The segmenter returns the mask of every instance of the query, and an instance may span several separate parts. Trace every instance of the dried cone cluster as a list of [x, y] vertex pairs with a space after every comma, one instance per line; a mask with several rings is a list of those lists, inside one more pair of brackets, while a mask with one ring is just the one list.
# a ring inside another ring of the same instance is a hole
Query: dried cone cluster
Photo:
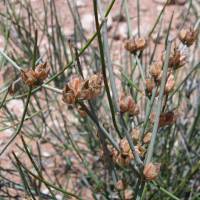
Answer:
[[[163, 127], [168, 125], [172, 125], [177, 120], [178, 114], [176, 111], [170, 111], [168, 112], [162, 113], [160, 114], [159, 123], [159, 127]], [[155, 113], [152, 113], [150, 117], [150, 122], [153, 124], [155, 120]]]
[[[183, 53], [182, 54], [180, 49], [179, 49], [175, 46], [172, 51], [169, 58], [169, 63], [168, 65], [169, 69], [166, 84], [164, 90], [165, 95], [169, 94], [173, 89], [175, 84], [174, 74], [173, 76], [173, 70], [176, 70], [181, 67], [186, 63], [186, 57]], [[179, 38], [183, 44], [189, 47], [197, 40], [198, 32], [199, 31], [191, 29], [185, 29], [181, 30], [179, 34]], [[161, 113], [159, 120], [159, 127], [163, 127], [168, 125], [172, 125], [176, 120], [178, 116], [177, 112], [175, 111], [171, 111], [167, 112]], [[158, 83], [160, 82], [162, 75], [162, 65], [157, 63], [151, 66], [149, 71], [155, 82]], [[147, 81], [147, 86], [148, 92], [151, 92], [154, 85], [149, 81]], [[155, 120], [155, 113], [152, 113], [150, 118], [150, 122], [153, 124]], [[162, 62], [164, 62], [165, 55], [163, 56], [162, 57]]]
[[151, 95], [153, 90], [156, 86], [156, 84], [154, 80], [155, 79], [150, 78], [152, 79], [148, 78], [150, 79], [146, 79], [146, 93], [147, 91], [148, 95]]
[[43, 82], [48, 76], [50, 69], [48, 65], [46, 64], [48, 63], [42, 63], [44, 64], [40, 64], [35, 67], [35, 70], [31, 69], [25, 70], [21, 70], [21, 77], [25, 84], [29, 86], [30, 87], [35, 87], [42, 84]]
[[81, 78], [74, 76], [65, 87], [63, 91], [63, 101], [68, 104], [74, 104], [79, 100], [90, 100], [95, 98], [101, 94], [102, 86], [102, 75], [100, 74], [94, 74], [96, 75], [92, 75], [89, 79], [85, 80], [82, 80]]
[[156, 164], [151, 163], [147, 163], [149, 164], [145, 165], [143, 172], [143, 174], [145, 178], [145, 180], [150, 181], [154, 180], [159, 176], [160, 170], [160, 163], [154, 163]]
[[189, 47], [190, 46], [197, 40], [198, 34], [198, 30], [194, 30], [191, 28], [189, 29], [184, 29], [180, 31], [179, 36], [180, 41], [185, 45]]
[[[149, 72], [152, 78], [146, 79], [146, 91], [148, 95], [151, 95], [153, 90], [155, 87], [160, 85], [162, 77], [163, 72], [162, 69], [162, 62], [156, 62], [150, 66], [150, 68]], [[164, 90], [165, 94], [169, 94], [172, 90], [173, 91], [175, 85], [175, 81], [173, 73], [173, 71], [169, 70], [166, 83], [165, 88]], [[158, 93], [157, 94], [158, 96]]]
[[[180, 68], [185, 65], [186, 61], [186, 56], [175, 46], [169, 57], [169, 62], [168, 67], [174, 70], [178, 69], [179, 68]], [[162, 57], [162, 61], [164, 62], [165, 58], [165, 53]]]
[[160, 81], [161, 76], [162, 72], [162, 68], [163, 64], [160, 60], [160, 62], [156, 62], [150, 66], [150, 68], [149, 72], [152, 77], [155, 81]]
[[[120, 140], [119, 145], [120, 148], [120, 152], [117, 152], [116, 149], [112, 149], [111, 151], [112, 157], [115, 163], [116, 163], [120, 166], [128, 166], [133, 159], [134, 161], [134, 156], [130, 147], [129, 143], [126, 138], [124, 138]], [[139, 133], [140, 135], [139, 129], [133, 129], [131, 133], [133, 144], [134, 142], [136, 152], [137, 152], [140, 157], [144, 157], [145, 152], [145, 148], [139, 143]]]
[[130, 39], [125, 41], [125, 46], [124, 44], [125, 49], [131, 53], [137, 53], [135, 52], [144, 50], [147, 45], [146, 41], [145, 39], [141, 37], [142, 38], [138, 38]]
[[132, 116], [139, 114], [139, 108], [138, 106], [130, 95], [126, 95], [124, 92], [120, 95], [119, 104], [120, 108], [120, 112], [124, 113], [128, 112], [127, 113]]

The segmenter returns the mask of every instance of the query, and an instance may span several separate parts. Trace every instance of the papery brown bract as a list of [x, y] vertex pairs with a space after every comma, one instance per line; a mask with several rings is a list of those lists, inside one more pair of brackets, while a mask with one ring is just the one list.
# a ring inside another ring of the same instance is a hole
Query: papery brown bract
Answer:
[[137, 153], [142, 157], [144, 157], [144, 153], [145, 155], [146, 150], [142, 145], [138, 143], [135, 148]]
[[72, 90], [76, 98], [78, 98], [80, 95], [82, 88], [82, 86], [84, 82], [83, 80], [76, 76], [73, 76], [75, 77], [71, 77], [73, 78], [69, 81], [68, 86], [69, 89]]
[[85, 80], [82, 85], [80, 94], [79, 98], [80, 96], [80, 99], [83, 99], [88, 100], [92, 98], [92, 91], [89, 85], [89, 80]]
[[164, 91], [166, 95], [167, 94], [169, 93], [174, 89], [175, 83], [174, 75], [172, 74], [170, 74], [168, 78], [167, 79], [167, 80]]
[[43, 63], [45, 64], [40, 64], [35, 67], [35, 70], [31, 69], [25, 70], [21, 70], [21, 77], [25, 84], [29, 86], [30, 87], [35, 87], [42, 84], [43, 82], [48, 76], [50, 69], [47, 65], [47, 63]]
[[[175, 46], [169, 57], [168, 66], [168, 67], [173, 69], [175, 70], [183, 66], [184, 64], [185, 66], [186, 60], [186, 56]], [[165, 53], [162, 57], [163, 63], [165, 59]]]
[[89, 85], [91, 89], [92, 93], [92, 98], [95, 98], [100, 95], [102, 88], [103, 81], [103, 77], [101, 73], [96, 74], [92, 75], [89, 79]]
[[64, 87], [62, 99], [65, 103], [70, 104], [74, 104], [76, 100], [76, 97], [73, 91], [73, 90], [70, 89], [68, 85], [67, 85]]
[[47, 78], [50, 71], [50, 69], [46, 62], [41, 64], [40, 64], [36, 66], [35, 71], [37, 78], [38, 79], [42, 81], [46, 79]]

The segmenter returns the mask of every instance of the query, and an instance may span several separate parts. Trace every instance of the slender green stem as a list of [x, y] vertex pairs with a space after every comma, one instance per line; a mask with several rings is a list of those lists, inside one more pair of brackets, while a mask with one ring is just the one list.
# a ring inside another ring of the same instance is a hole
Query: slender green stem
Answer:
[[140, 0], [137, 0], [137, 23], [138, 33], [138, 37], [140, 37]]
[[[44, 110], [40, 110], [36, 112], [29, 116], [25, 117], [24, 121], [31, 119], [37, 115], [43, 112], [44, 112]], [[13, 125], [5, 127], [1, 129], [0, 128], [0, 132], [5, 130], [8, 129], [12, 128], [20, 124], [18, 123], [14, 123], [13, 121]]]
[[109, 104], [112, 117], [113, 124], [118, 134], [121, 135], [116, 121], [115, 115], [114, 108], [110, 91], [107, 79], [106, 70], [106, 66], [104, 56], [104, 50], [101, 35], [99, 22], [98, 17], [97, 0], [93, 0], [94, 9], [95, 21], [97, 34], [99, 47], [100, 51], [101, 63], [102, 67], [102, 71], [104, 83], [106, 91]]
[[32, 65], [32, 69], [35, 70], [36, 57], [37, 55], [36, 56], [37, 52], [37, 47], [38, 33], [36, 29], [35, 33], [35, 37], [34, 48], [33, 54]]
[[76, 195], [72, 193], [68, 192], [65, 190], [59, 187], [55, 186], [55, 184], [52, 184], [47, 181], [46, 180], [41, 178], [42, 177], [39, 177], [32, 172], [28, 169], [21, 163], [13, 151], [13, 154], [15, 158], [16, 161], [22, 166], [25, 171], [26, 171], [32, 176], [46, 185], [47, 185], [52, 188], [58, 191], [59, 191], [64, 194], [68, 196], [71, 196], [76, 198], [77, 199], [82, 200], [82, 198], [81, 198]]
[[[109, 50], [109, 45], [107, 28], [107, 24], [106, 21], [103, 25], [102, 31], [103, 39], [104, 49], [106, 61], [107, 66], [109, 74], [109, 78], [112, 92], [113, 101], [115, 108], [116, 112], [119, 112], [118, 98], [118, 94], [116, 86], [114, 74], [113, 69], [111, 58], [111, 56]], [[99, 4], [100, 16], [103, 17], [102, 10], [102, 6], [99, 0], [98, 2]]]
[[[164, 92], [164, 90], [167, 78], [168, 66], [170, 53], [171, 49], [171, 45], [172, 41], [170, 40], [167, 45], [167, 50], [164, 65], [163, 73], [160, 90], [159, 94], [159, 98], [157, 106], [155, 120], [154, 124], [153, 129], [151, 140], [149, 145], [148, 148], [145, 160], [145, 165], [149, 163], [151, 161], [153, 154], [155, 146], [155, 144], [158, 128], [160, 115], [162, 110], [162, 104]], [[142, 198], [145, 185], [146, 184], [142, 181], [141, 180], [140, 189], [137, 195], [136, 199], [139, 200]]]
[[7, 97], [9, 93], [9, 87], [8, 87], [2, 101], [1, 100], [0, 109], [3, 107], [4, 103], [5, 102]]
[[11, 59], [9, 58], [11, 57], [7, 56], [0, 48], [0, 54], [2, 54], [15, 68], [19, 71], [22, 69]]
[[146, 83], [144, 69], [138, 57], [138, 55], [134, 55], [135, 60], [136, 58], [137, 65], [138, 65], [142, 80], [143, 84], [144, 90], [146, 89]]
[[161, 191], [170, 197], [175, 200], [179, 200], [181, 199], [177, 197], [173, 194], [162, 187], [157, 183], [154, 181], [151, 183], [155, 186]]
[[30, 87], [26, 102], [23, 113], [20, 124], [19, 125], [16, 131], [9, 141], [8, 142], [3, 148], [0, 152], [0, 156], [3, 154], [8, 147], [14, 140], [20, 132], [24, 122], [26, 114], [28, 108], [29, 100], [30, 102], [31, 93], [31, 89]]
[[[20, 132], [22, 128], [26, 115], [28, 109], [28, 105], [31, 97], [32, 91], [32, 87], [30, 87], [28, 93], [24, 109], [20, 124], [19, 125], [16, 131], [13, 136], [12, 136], [8, 142], [3, 148], [0, 152], [0, 157], [3, 154], [8, 147], [14, 140]], [[37, 30], [35, 33], [35, 41], [34, 45], [33, 54], [32, 69], [34, 70], [35, 68], [36, 57], [37, 43]], [[4, 57], [5, 55], [7, 60], [8, 58], [11, 63], [15, 66], [16, 64], [12, 62], [12, 61], [5, 53]]]
[[169, 0], [166, 0], [166, 2], [163, 7], [156, 20], [153, 26], [148, 35], [150, 37], [154, 31], [157, 25], [158, 24], [161, 17], [163, 13], [164, 12]]
[[151, 160], [153, 153], [154, 150], [156, 137], [159, 123], [159, 119], [162, 109], [162, 103], [164, 92], [164, 90], [167, 78], [168, 67], [169, 59], [171, 48], [171, 41], [169, 41], [167, 47], [166, 57], [165, 59], [163, 73], [159, 95], [159, 98], [157, 106], [155, 120], [153, 128], [152, 136], [151, 141], [148, 148], [146, 157], [145, 162], [145, 164], [149, 163]]
[[147, 106], [146, 110], [145, 114], [146, 112], [145, 118], [142, 129], [141, 140], [143, 139], [144, 134], [146, 130], [147, 125], [149, 120], [150, 115], [153, 105], [156, 95], [157, 91], [157, 88], [154, 88], [152, 94], [150, 101], [147, 101]]
[[179, 84], [174, 91], [170, 94], [169, 98], [172, 98], [180, 88], [186, 81], [191, 75], [193, 72], [199, 68], [200, 68], [200, 62], [194, 66], [187, 75]]
[[120, 149], [118, 145], [111, 136], [104, 128], [101, 124], [99, 124], [98, 120], [93, 114], [87, 107], [86, 105], [85, 107], [85, 104], [80, 102], [80, 104], [84, 109], [91, 119], [96, 125], [100, 132], [104, 134], [103, 135], [107, 136], [106, 137], [117, 151], [120, 151]]
[[[41, 171], [40, 170], [36, 164], [34, 160], [31, 155], [31, 154], [28, 149], [27, 145], [22, 135], [21, 138], [21, 139], [25, 150], [27, 155], [28, 155], [28, 156], [30, 160], [33, 165], [33, 166], [37, 172], [40, 178], [43, 179], [44, 179], [44, 178]], [[49, 185], [44, 183], [53, 197], [54, 197], [55, 200], [56, 198], [50, 187], [48, 186]]]
[[176, 188], [174, 192], [175, 193], [176, 193], [180, 194], [181, 192], [188, 183], [190, 181], [191, 177], [195, 175], [195, 174], [199, 172], [200, 166], [200, 160], [194, 165], [193, 166], [189, 171], [186, 176], [187, 177], [182, 178], [181, 182], [180, 183]]

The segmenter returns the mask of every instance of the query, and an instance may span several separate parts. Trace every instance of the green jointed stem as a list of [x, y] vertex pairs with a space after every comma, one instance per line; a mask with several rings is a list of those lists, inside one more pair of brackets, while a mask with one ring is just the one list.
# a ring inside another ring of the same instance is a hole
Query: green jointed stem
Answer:
[[104, 83], [106, 91], [109, 104], [112, 117], [114, 128], [115, 126], [116, 131], [120, 134], [120, 132], [116, 121], [114, 108], [110, 91], [107, 79], [106, 70], [106, 66], [104, 56], [104, 50], [102, 41], [101, 37], [100, 26], [98, 18], [97, 3], [97, 1], [95, 0], [93, 0], [94, 7], [94, 11], [96, 27], [97, 34], [99, 46], [100, 52], [100, 56], [102, 67], [102, 71]]

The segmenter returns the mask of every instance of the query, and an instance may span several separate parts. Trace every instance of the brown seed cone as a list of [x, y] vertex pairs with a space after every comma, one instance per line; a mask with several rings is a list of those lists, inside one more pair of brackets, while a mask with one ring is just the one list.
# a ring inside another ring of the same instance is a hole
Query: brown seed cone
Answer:
[[120, 112], [124, 113], [127, 112], [128, 108], [126, 97], [125, 93], [123, 91], [120, 96], [119, 101]]
[[117, 158], [115, 162], [120, 166], [124, 167], [129, 165], [131, 160], [130, 160], [128, 156], [125, 156], [121, 154], [120, 153], [117, 157]]
[[140, 129], [139, 128], [135, 128], [133, 129], [132, 130], [131, 135], [134, 143], [137, 144], [139, 140], [140, 136]]
[[125, 113], [123, 112], [127, 112], [129, 111], [135, 107], [135, 103], [133, 99], [130, 95], [127, 95], [123, 92], [120, 96], [119, 102], [120, 108], [120, 112]]
[[[176, 119], [177, 119], [178, 115], [175, 111], [168, 111], [170, 112], [162, 113], [161, 114], [159, 120], [159, 127], [163, 127], [169, 125], [173, 125], [171, 124], [175, 123]], [[150, 117], [150, 122], [153, 124], [155, 120], [155, 113], [152, 113]]]
[[161, 62], [156, 62], [150, 66], [150, 68], [149, 72], [154, 79], [157, 80], [160, 75], [161, 75], [163, 63], [160, 61]]
[[98, 73], [100, 74], [95, 74], [90, 77], [90, 78], [85, 81], [84, 82], [81, 89], [80, 98], [87, 100], [93, 99], [100, 95], [102, 88], [103, 79], [102, 74]]
[[156, 85], [153, 79], [146, 79], [146, 92], [147, 90], [148, 94], [152, 94], [153, 89], [157, 86]]
[[130, 149], [129, 143], [128, 142], [126, 138], [122, 138], [124, 139], [121, 139], [119, 145], [123, 155], [127, 155]]
[[151, 140], [152, 134], [153, 133], [150, 132], [146, 133], [143, 139], [144, 144], [149, 144]]
[[138, 106], [130, 95], [125, 96], [127, 95], [123, 92], [122, 92], [119, 99], [120, 112], [124, 113], [127, 112], [130, 114], [128, 115], [137, 115], [139, 112], [139, 108]]
[[127, 108], [128, 106], [127, 113], [128, 111], [130, 115], [137, 115], [139, 112], [139, 108], [133, 99], [129, 94], [127, 97]]
[[198, 34], [198, 30], [194, 30], [190, 28], [191, 29], [182, 29], [179, 33], [179, 38], [182, 43], [189, 47], [190, 46], [197, 40]]
[[136, 53], [138, 51], [144, 50], [147, 44], [145, 39], [143, 38], [134, 38], [136, 39], [132, 39], [125, 41], [125, 46], [124, 44], [125, 49], [131, 53]]
[[143, 172], [144, 176], [147, 181], [151, 181], [156, 179], [158, 176], [160, 172], [160, 168], [161, 164], [159, 163], [154, 163], [156, 164], [151, 163], [147, 163], [149, 164], [145, 165]]
[[38, 81], [37, 76], [34, 70], [30, 69], [25, 71], [23, 70], [21, 70], [21, 77], [25, 84], [29, 86], [30, 87], [34, 87], [40, 84], [39, 79]]
[[135, 38], [135, 42], [136, 44], [137, 50], [144, 50], [144, 49], [147, 45], [147, 43], [145, 39], [143, 38], [137, 38], [136, 40]]
[[136, 147], [136, 150], [141, 157], [144, 157], [144, 155], [146, 151], [146, 150], [142, 145], [138, 143]]

